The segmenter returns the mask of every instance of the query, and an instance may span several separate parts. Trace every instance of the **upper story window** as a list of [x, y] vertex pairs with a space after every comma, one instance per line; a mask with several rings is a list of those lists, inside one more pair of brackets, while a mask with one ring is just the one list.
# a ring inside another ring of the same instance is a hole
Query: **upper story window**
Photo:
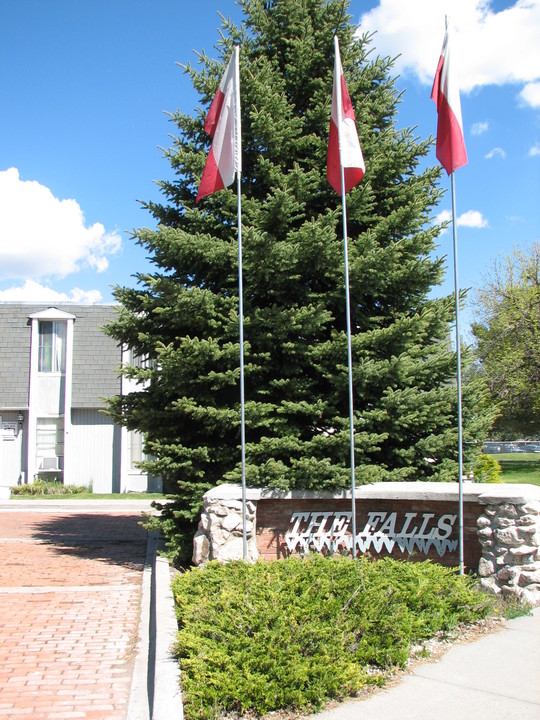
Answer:
[[145, 369], [154, 369], [156, 363], [150, 358], [148, 354], [139, 355], [135, 350], [131, 348], [128, 355], [128, 363], [133, 366], [138, 368]]
[[65, 373], [66, 345], [67, 323], [64, 321], [58, 321], [40, 320], [38, 328], [39, 345], [38, 364], [38, 372]]

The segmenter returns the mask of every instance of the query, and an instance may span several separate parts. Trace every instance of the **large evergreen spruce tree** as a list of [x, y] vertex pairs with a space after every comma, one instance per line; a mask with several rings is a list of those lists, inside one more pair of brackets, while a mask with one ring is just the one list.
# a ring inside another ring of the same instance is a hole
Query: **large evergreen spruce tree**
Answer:
[[[147, 468], [164, 479], [166, 490], [178, 498], [165, 514], [168, 533], [197, 516], [203, 493], [215, 484], [240, 480], [239, 343], [236, 186], [194, 203], [210, 140], [203, 131], [204, 117], [235, 42], [240, 46], [243, 156], [242, 177], [247, 484], [286, 489], [347, 487], [350, 481], [345, 301], [341, 201], [326, 182], [326, 157], [332, 87], [334, 32], [339, 36], [344, 72], [355, 110], [360, 141], [366, 163], [365, 178], [347, 197], [352, 315], [357, 481], [422, 480], [457, 480], [455, 358], [448, 341], [453, 299], [429, 299], [430, 289], [441, 281], [442, 263], [429, 256], [440, 229], [429, 221], [438, 199], [438, 168], [419, 169], [431, 144], [395, 127], [399, 95], [394, 86], [391, 60], [373, 58], [370, 38], [357, 38], [344, 0], [240, 0], [246, 19], [240, 28], [224, 20], [216, 60], [202, 53], [196, 66], [185, 67], [204, 105], [195, 117], [177, 112], [171, 117], [178, 134], [166, 155], [176, 174], [174, 181], [161, 183], [165, 203], [146, 206], [159, 223], [157, 230], [140, 229], [135, 235], [155, 265], [154, 273], [138, 275], [138, 288], [116, 288], [115, 297], [121, 304], [119, 319], [108, 330], [118, 340], [155, 361], [153, 368], [128, 368], [129, 375], [148, 381], [144, 390], [109, 402], [114, 419], [146, 434]], [[464, 413], [479, 434], [484, 431], [483, 397], [474, 391]]]

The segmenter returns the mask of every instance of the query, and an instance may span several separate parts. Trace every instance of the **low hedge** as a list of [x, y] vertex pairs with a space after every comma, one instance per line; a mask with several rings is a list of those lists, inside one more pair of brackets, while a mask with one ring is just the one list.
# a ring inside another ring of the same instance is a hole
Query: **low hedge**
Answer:
[[45, 480], [38, 477], [32, 484], [15, 485], [11, 489], [11, 495], [29, 495], [33, 496], [54, 495], [70, 495], [87, 493], [92, 490], [87, 486], [83, 486], [65, 485], [59, 481]]
[[354, 695], [364, 684], [384, 682], [385, 669], [406, 664], [411, 645], [462, 623], [473, 621], [488, 614], [491, 601], [474, 589], [471, 579], [431, 562], [400, 562], [390, 559], [373, 561], [340, 557], [324, 558], [314, 555], [304, 559], [294, 557], [269, 563], [259, 562], [253, 565], [237, 562], [224, 565], [212, 562], [178, 576], [173, 583], [179, 627], [177, 650], [181, 672], [185, 720], [218, 718], [225, 712], [253, 712], [259, 715], [278, 709], [316, 710], [328, 699]]

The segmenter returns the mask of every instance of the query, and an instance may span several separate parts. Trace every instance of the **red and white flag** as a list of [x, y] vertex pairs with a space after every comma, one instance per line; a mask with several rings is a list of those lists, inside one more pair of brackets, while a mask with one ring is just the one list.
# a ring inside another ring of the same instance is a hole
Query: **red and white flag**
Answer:
[[449, 175], [457, 169], [468, 162], [464, 139], [459, 88], [455, 73], [451, 67], [451, 55], [448, 29], [447, 27], [439, 61], [436, 72], [431, 95], [436, 104], [438, 114], [436, 156]]
[[365, 170], [365, 166], [357, 132], [354, 112], [344, 76], [340, 56], [338, 39], [336, 35], [334, 39], [335, 49], [335, 61], [332, 104], [327, 161], [327, 181], [338, 194], [342, 194], [341, 175], [341, 164], [344, 169], [344, 191], [347, 192], [355, 186], [363, 177]]
[[204, 125], [204, 129], [213, 139], [201, 180], [196, 200], [197, 203], [203, 198], [228, 186], [233, 182], [236, 172], [241, 173], [241, 139], [239, 61], [239, 47], [235, 46], [229, 62], [208, 112]]

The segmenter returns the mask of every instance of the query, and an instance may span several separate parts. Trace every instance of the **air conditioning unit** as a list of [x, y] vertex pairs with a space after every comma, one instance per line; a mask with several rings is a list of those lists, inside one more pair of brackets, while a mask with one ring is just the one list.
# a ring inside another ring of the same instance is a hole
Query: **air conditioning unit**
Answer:
[[46, 457], [42, 458], [41, 465], [42, 470], [59, 470], [59, 458], [55, 456], [56, 457]]

